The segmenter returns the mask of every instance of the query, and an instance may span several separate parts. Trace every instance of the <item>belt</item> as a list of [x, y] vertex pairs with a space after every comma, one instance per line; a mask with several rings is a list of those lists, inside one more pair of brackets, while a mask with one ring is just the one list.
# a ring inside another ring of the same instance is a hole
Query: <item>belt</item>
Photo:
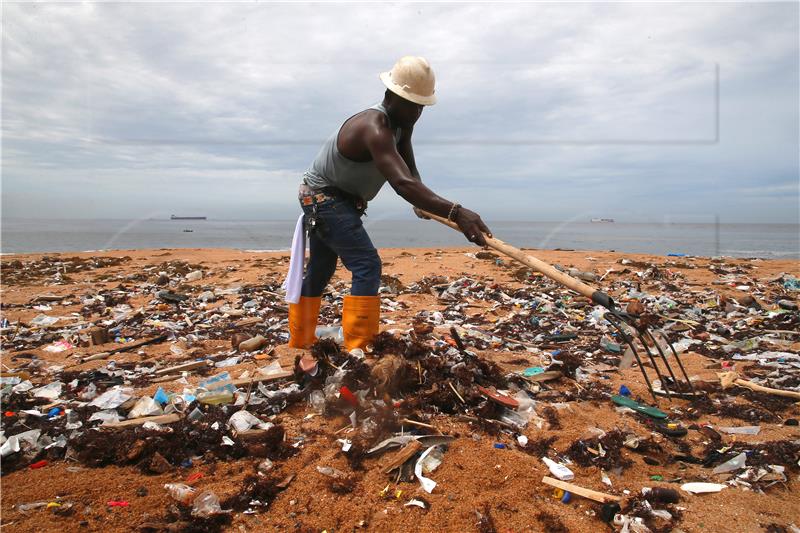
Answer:
[[352, 202], [357, 209], [363, 212], [366, 208], [367, 202], [358, 197], [335, 187], [326, 187], [316, 191], [311, 190], [309, 194], [301, 194], [300, 199], [302, 205], [306, 206], [322, 202], [328, 200], [342, 199]]
[[334, 197], [326, 195], [325, 193], [316, 193], [318, 194], [306, 195], [302, 196], [300, 200], [302, 205], [305, 206], [311, 205], [316, 203], [320, 203], [326, 200], [330, 199], [334, 199]]

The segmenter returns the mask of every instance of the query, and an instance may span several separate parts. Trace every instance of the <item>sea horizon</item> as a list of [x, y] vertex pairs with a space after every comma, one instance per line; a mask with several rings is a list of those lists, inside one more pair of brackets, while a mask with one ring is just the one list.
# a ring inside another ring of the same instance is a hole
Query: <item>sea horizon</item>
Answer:
[[[800, 259], [800, 224], [774, 223], [716, 223], [664, 221], [658, 222], [623, 222], [486, 220], [497, 238], [520, 248], [557, 249], [674, 255], [753, 257], [768, 259]], [[19, 253], [74, 252], [136, 249], [175, 248], [223, 248], [257, 251], [284, 251], [289, 249], [296, 219], [241, 219], [173, 220], [161, 218], [137, 219], [72, 219], [2, 218], [0, 249], [3, 255]], [[461, 234], [432, 221], [413, 219], [374, 219], [365, 216], [364, 225], [377, 248], [408, 248], [471, 246]]]

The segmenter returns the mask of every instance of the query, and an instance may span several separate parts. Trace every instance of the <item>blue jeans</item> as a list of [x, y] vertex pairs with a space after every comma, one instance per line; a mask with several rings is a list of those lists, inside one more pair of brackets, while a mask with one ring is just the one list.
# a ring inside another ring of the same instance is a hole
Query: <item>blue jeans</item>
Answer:
[[316, 205], [316, 225], [309, 233], [310, 257], [303, 280], [302, 295], [314, 297], [320, 296], [334, 273], [339, 258], [352, 275], [351, 296], [376, 296], [380, 285], [381, 267], [381, 260], [364, 227], [361, 219], [362, 215], [350, 200], [335, 198], [302, 207], [307, 219], [314, 214], [314, 205]]

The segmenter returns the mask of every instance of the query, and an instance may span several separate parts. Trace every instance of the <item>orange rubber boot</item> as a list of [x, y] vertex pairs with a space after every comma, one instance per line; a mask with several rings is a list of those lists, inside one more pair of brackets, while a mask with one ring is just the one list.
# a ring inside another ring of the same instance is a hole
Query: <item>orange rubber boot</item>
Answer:
[[379, 332], [380, 300], [379, 296], [358, 296], [346, 295], [343, 300], [342, 325], [345, 349], [349, 351], [355, 348], [365, 350], [367, 345], [372, 341]]
[[309, 297], [301, 296], [298, 304], [289, 304], [289, 330], [290, 336], [288, 346], [295, 348], [308, 348], [316, 341], [315, 332], [321, 301], [321, 297]]

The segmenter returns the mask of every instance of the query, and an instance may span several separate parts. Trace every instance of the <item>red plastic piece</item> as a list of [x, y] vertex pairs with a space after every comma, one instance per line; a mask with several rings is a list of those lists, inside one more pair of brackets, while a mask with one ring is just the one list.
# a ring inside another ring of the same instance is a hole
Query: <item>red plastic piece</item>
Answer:
[[111, 507], [128, 507], [130, 502], [126, 501], [109, 501], [108, 500], [107, 505]]
[[38, 469], [43, 467], [47, 465], [49, 461], [44, 460], [40, 460], [40, 461], [34, 463], [30, 465], [29, 466], [30, 469]]
[[342, 386], [340, 389], [340, 393], [341, 397], [345, 399], [349, 403], [355, 407], [357, 407], [359, 404], [357, 397], [351, 392], [347, 386]]
[[199, 472], [196, 472], [187, 477], [186, 481], [189, 482], [195, 481], [203, 477], [203, 473]]

